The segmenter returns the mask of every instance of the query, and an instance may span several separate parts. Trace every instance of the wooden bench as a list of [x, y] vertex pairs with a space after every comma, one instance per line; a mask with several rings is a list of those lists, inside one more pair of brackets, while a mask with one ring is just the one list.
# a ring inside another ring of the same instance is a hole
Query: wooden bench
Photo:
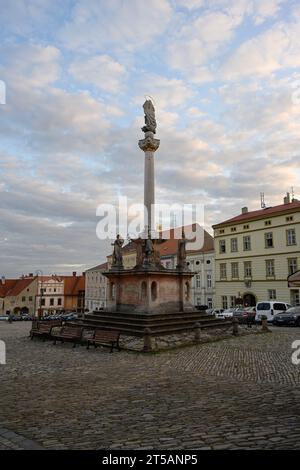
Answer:
[[79, 344], [81, 341], [82, 332], [83, 328], [82, 327], [64, 326], [63, 326], [59, 332], [51, 335], [54, 340], [54, 345], [55, 345], [57, 341], [61, 341], [63, 344], [65, 341], [69, 342], [73, 342], [73, 347], [76, 347], [76, 344]]
[[51, 332], [52, 328], [57, 326], [61, 326], [61, 321], [59, 320], [54, 320], [50, 321], [43, 321], [45, 322], [40, 321], [36, 321], [32, 322], [32, 327], [29, 335], [31, 339], [32, 340], [34, 336], [41, 337], [45, 341], [46, 338], [50, 338], [51, 336]]
[[88, 338], [87, 341], [87, 348], [88, 350], [90, 345], [94, 345], [95, 349], [98, 345], [104, 345], [102, 346], [110, 345], [111, 347], [110, 353], [111, 352], [112, 353], [115, 346], [120, 352], [119, 339], [120, 335], [120, 331], [108, 330], [104, 330], [96, 329], [92, 338]]

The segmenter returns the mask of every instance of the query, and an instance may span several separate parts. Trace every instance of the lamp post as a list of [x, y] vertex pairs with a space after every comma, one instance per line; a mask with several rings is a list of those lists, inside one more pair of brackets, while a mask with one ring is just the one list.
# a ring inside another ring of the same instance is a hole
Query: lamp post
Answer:
[[[40, 293], [39, 291], [40, 296], [39, 301], [38, 318], [40, 320], [42, 307], [42, 303], [43, 289], [44, 288], [40, 287]], [[43, 284], [43, 274], [42, 270], [37, 270], [35, 273], [39, 279], [39, 273], [41, 277], [41, 287]], [[39, 286], [39, 281], [38, 282], [38, 288]]]

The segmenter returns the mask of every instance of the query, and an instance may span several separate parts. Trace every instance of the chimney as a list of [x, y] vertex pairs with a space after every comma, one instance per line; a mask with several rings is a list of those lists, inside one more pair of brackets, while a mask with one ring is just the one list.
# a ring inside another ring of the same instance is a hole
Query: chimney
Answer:
[[243, 207], [242, 210], [242, 214], [244, 214], [248, 213], [248, 207]]
[[1, 281], [2, 285], [5, 285], [6, 280], [4, 275], [3, 277], [2, 275]]
[[290, 199], [290, 194], [288, 191], [286, 195], [284, 198], [284, 204], [289, 204], [291, 202]]
[[74, 278], [75, 276], [76, 278], [76, 274], [77, 274], [75, 270], [72, 274]]

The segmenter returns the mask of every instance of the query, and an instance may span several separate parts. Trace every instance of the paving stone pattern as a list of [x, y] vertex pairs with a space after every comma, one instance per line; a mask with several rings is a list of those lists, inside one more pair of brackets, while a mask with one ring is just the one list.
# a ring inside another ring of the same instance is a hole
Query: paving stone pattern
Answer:
[[111, 354], [107, 348], [87, 351], [84, 347], [72, 348], [71, 344], [57, 345], [37, 339], [30, 341], [27, 336], [31, 325], [26, 322], [8, 324], [0, 322], [0, 338], [7, 343], [7, 364], [0, 367], [0, 449], [19, 449], [41, 447], [47, 449], [258, 449], [300, 449], [300, 366], [291, 364], [292, 342], [300, 337], [300, 328], [274, 328], [271, 333], [230, 338], [219, 342], [199, 345], [153, 355], [146, 355], [122, 351]]

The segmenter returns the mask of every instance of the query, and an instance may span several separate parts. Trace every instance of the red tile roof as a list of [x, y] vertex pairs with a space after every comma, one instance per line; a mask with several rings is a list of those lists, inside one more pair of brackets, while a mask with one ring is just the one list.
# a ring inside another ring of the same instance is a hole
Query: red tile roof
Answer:
[[232, 218], [220, 223], [213, 226], [214, 229], [221, 227], [225, 225], [231, 225], [237, 223], [245, 222], [258, 219], [266, 218], [279, 215], [283, 213], [298, 211], [300, 210], [300, 201], [296, 200], [287, 204], [283, 204], [258, 210], [245, 213]]
[[84, 291], [85, 289], [85, 276], [81, 275], [83, 276], [62, 276], [62, 277], [64, 281], [64, 295], [74, 296], [78, 296], [79, 291]]
[[8, 279], [5, 280], [5, 284], [0, 283], [0, 295], [1, 297], [10, 296], [16, 296], [18, 295], [26, 288], [37, 278], [33, 277], [32, 277], [30, 278]]

